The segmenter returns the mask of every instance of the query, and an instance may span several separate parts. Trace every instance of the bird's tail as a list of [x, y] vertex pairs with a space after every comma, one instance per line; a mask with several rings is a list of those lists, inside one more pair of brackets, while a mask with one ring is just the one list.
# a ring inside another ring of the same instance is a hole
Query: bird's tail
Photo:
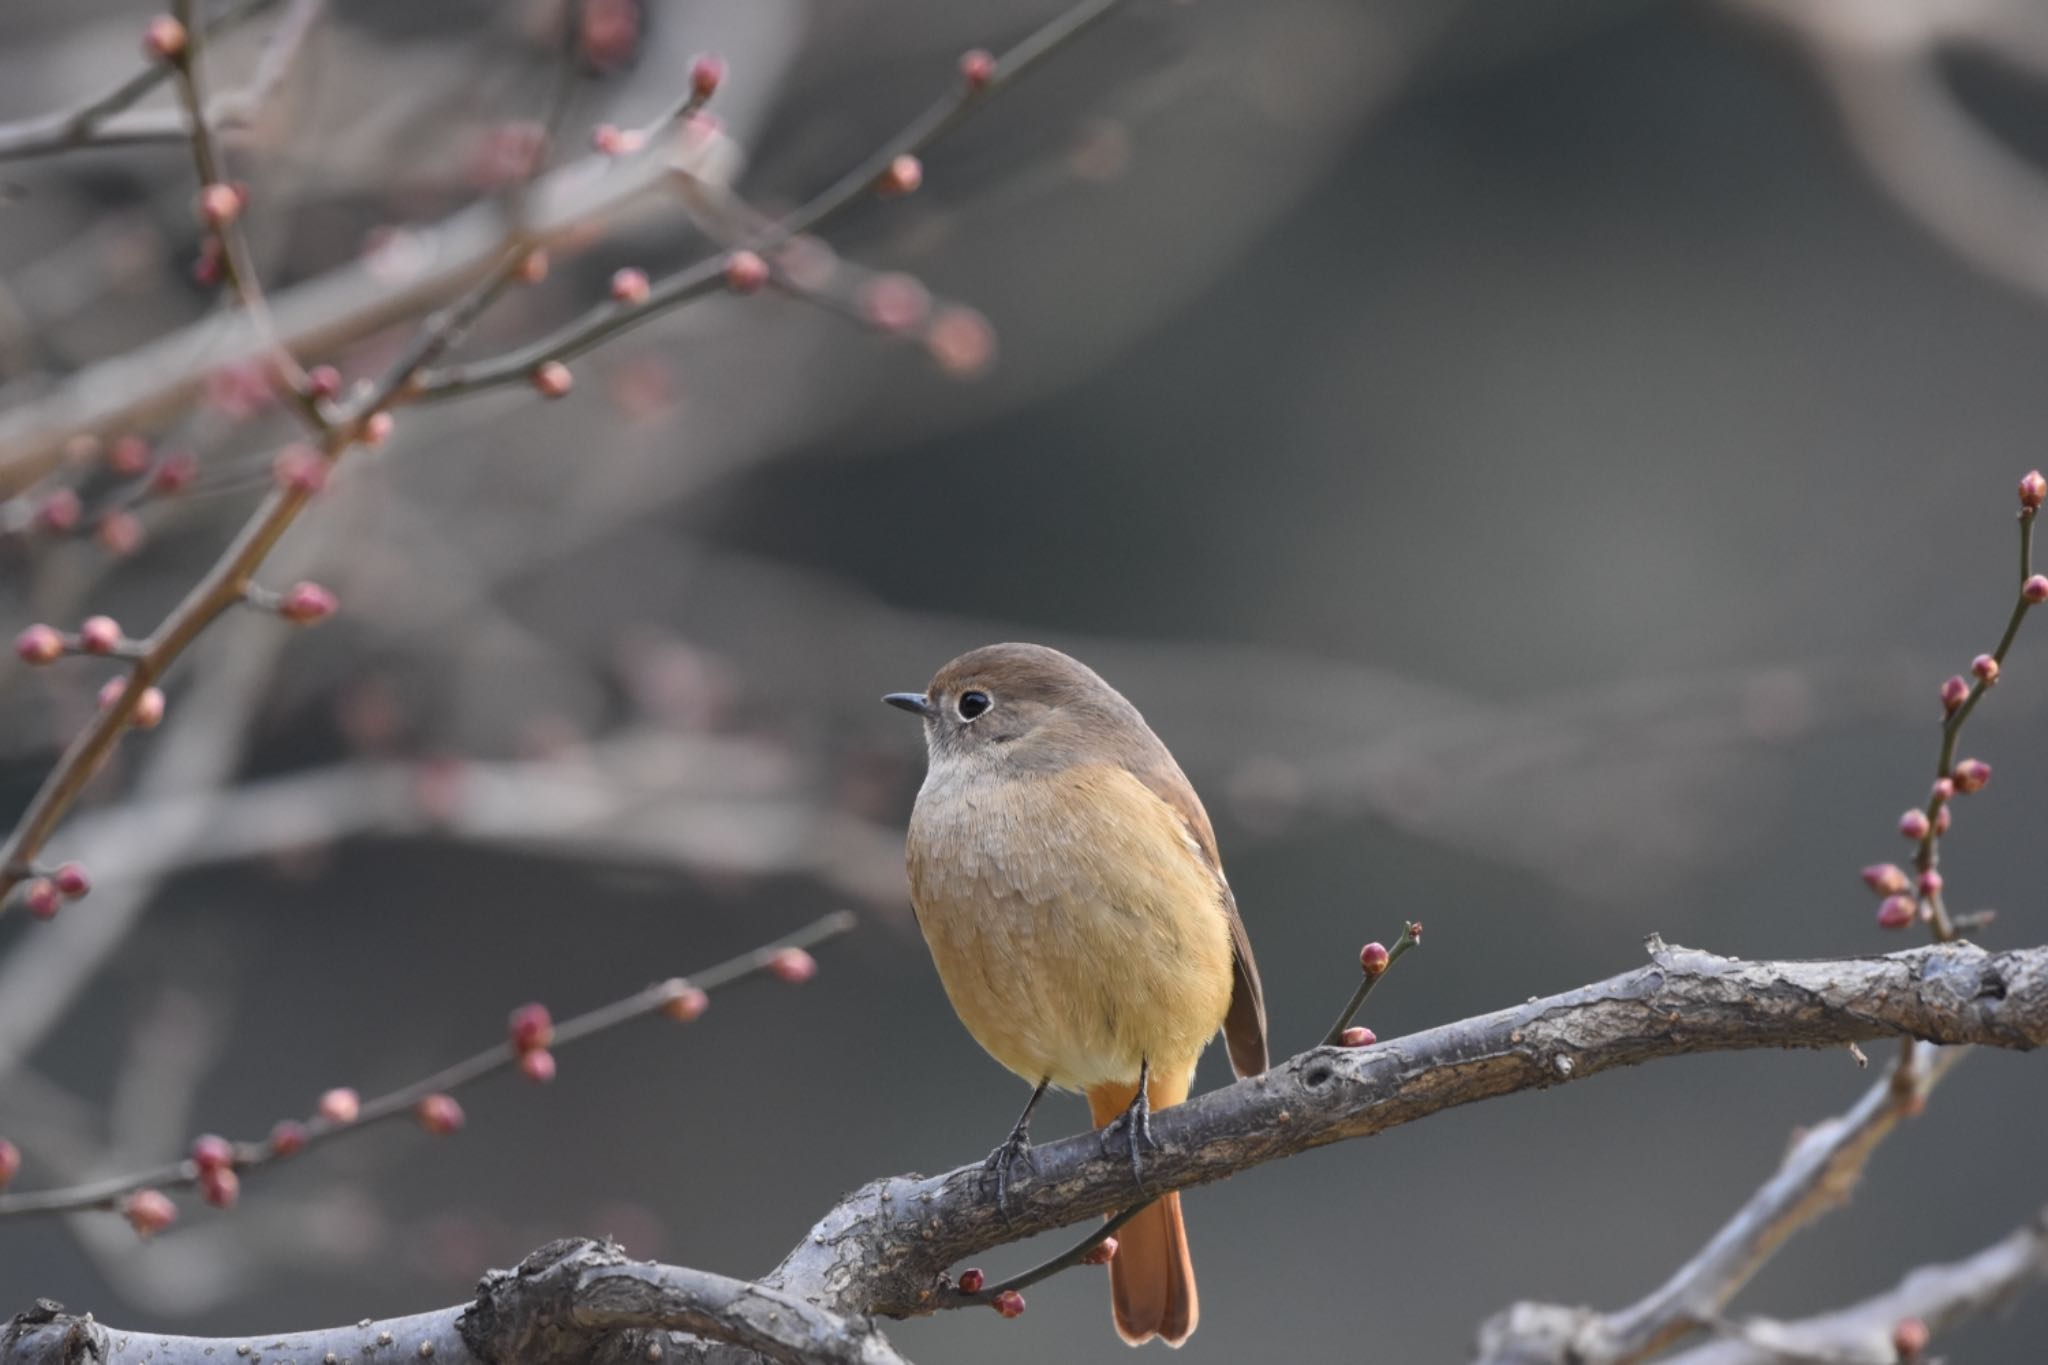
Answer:
[[[1199, 1315], [1197, 1291], [1177, 1192], [1160, 1197], [1118, 1230], [1118, 1249], [1109, 1264], [1115, 1326], [1125, 1342], [1135, 1347], [1157, 1336], [1173, 1348], [1182, 1345], [1195, 1329]], [[1136, 1084], [1110, 1084], [1087, 1090], [1093, 1123], [1099, 1128], [1123, 1114], [1136, 1096]], [[1153, 1074], [1148, 1089], [1148, 1101], [1155, 1111], [1184, 1101], [1192, 1078], [1169, 1078]]]

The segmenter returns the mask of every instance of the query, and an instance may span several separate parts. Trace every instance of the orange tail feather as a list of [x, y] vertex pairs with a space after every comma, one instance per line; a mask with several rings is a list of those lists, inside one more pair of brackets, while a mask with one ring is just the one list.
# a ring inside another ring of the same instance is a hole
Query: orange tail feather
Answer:
[[[1118, 1230], [1118, 1250], [1109, 1265], [1115, 1326], [1123, 1340], [1134, 1347], [1156, 1337], [1177, 1348], [1194, 1332], [1199, 1316], [1198, 1296], [1177, 1192], [1168, 1193], [1158, 1199]], [[1111, 1084], [1087, 1091], [1093, 1123], [1099, 1128], [1123, 1113], [1136, 1095], [1136, 1086]], [[1189, 1079], [1176, 1082], [1154, 1076], [1147, 1097], [1155, 1110], [1185, 1100]]]

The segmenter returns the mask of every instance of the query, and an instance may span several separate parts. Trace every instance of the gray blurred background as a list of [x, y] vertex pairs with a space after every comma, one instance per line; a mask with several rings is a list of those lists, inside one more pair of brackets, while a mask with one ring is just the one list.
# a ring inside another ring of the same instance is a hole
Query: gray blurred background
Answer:
[[[521, 390], [404, 414], [388, 448], [354, 460], [265, 577], [329, 581], [345, 610], [316, 632], [230, 619], [174, 674], [165, 728], [133, 739], [52, 851], [88, 857], [102, 885], [52, 925], [0, 920], [0, 1128], [27, 1151], [22, 1188], [165, 1160], [202, 1129], [254, 1137], [334, 1083], [386, 1089], [490, 1042], [520, 1000], [572, 1013], [852, 905], [862, 921], [804, 988], [747, 983], [687, 1030], [651, 1023], [566, 1052], [550, 1090], [502, 1077], [466, 1095], [470, 1127], [447, 1141], [392, 1126], [252, 1176], [232, 1215], [187, 1202], [177, 1229], [143, 1247], [115, 1217], [0, 1223], [0, 1305], [48, 1296], [122, 1325], [242, 1334], [435, 1307], [550, 1236], [614, 1234], [633, 1252], [743, 1275], [766, 1271], [840, 1192], [873, 1176], [978, 1160], [1025, 1096], [954, 1022], [908, 915], [900, 833], [923, 763], [915, 726], [874, 701], [977, 643], [1025, 637], [1073, 650], [1133, 696], [1205, 793], [1265, 973], [1277, 1053], [1312, 1042], [1352, 986], [1359, 943], [1424, 919], [1429, 943], [1377, 993], [1367, 1019], [1384, 1038], [1632, 967], [1644, 935], [1754, 957], [1886, 951], [1855, 869], [1899, 852], [1893, 820], [1926, 790], [1940, 679], [1993, 642], [2011, 598], [2013, 490], [2048, 426], [2048, 15], [2026, 0], [1977, 6], [1137, 0], [928, 154], [923, 192], [849, 217], [833, 245], [985, 312], [1001, 340], [994, 371], [963, 383], [920, 353], [786, 297], [708, 300], [578, 361], [575, 393], [546, 406]], [[1618, 1307], [1653, 1288], [1768, 1174], [1795, 1127], [1841, 1111], [1869, 1082], [1846, 1054], [1695, 1057], [1488, 1104], [1251, 1172], [1186, 1201], [1205, 1314], [1182, 1360], [1458, 1360], [1487, 1314], [1522, 1296]], [[434, 222], [474, 199], [479, 138], [544, 106], [553, 69], [546, 5], [356, 0], [320, 19], [274, 119], [230, 154], [253, 187], [251, 241], [277, 291], [346, 265], [389, 224]], [[949, 84], [960, 49], [1006, 44], [1058, 9], [1040, 0], [649, 0], [618, 62], [580, 78], [569, 129], [651, 118], [699, 49], [729, 57], [722, 112], [751, 201], [774, 212], [838, 175]], [[198, 319], [188, 156], [174, 144], [1, 165], [5, 407], [18, 420], [74, 372]], [[1852, 1205], [1794, 1240], [1736, 1307], [1792, 1316], [1845, 1303], [2002, 1236], [2040, 1206], [2048, 1088], [2032, 1058], [1974, 1055], [1878, 1155]], [[1991, 944], [2048, 938], [2037, 827], [2047, 802], [2041, 640], [2025, 636], [1963, 745], [1998, 768], [1946, 843], [1951, 905], [2000, 909]], [[148, 511], [137, 555], [17, 533], [2, 544], [8, 627], [108, 610], [140, 630], [215, 555], [253, 495], [228, 491]], [[17, 0], [0, 11], [0, 117], [61, 107], [129, 71], [147, 5]], [[1098, 1272], [1040, 1285], [1020, 1321], [963, 1313], [889, 1328], [917, 1361], [1120, 1360]], [[471, 349], [489, 355], [573, 315], [621, 264], [673, 269], [708, 249], [672, 201], [624, 217], [492, 315]], [[24, 802], [99, 683], [82, 662], [30, 673], [7, 661], [5, 798]], [[144, 434], [230, 472], [289, 430], [218, 396]], [[2037, 1359], [2048, 1296], [1942, 1341], [1954, 1361]], [[326, 355], [353, 378], [392, 353], [401, 329]], [[1040, 1135], [1080, 1128], [1083, 1107], [1058, 1100]], [[215, 54], [224, 85], [254, 46]]]

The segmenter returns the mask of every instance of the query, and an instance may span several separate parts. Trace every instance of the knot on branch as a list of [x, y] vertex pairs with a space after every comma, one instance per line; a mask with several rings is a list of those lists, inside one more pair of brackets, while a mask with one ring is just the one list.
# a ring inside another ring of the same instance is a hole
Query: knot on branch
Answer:
[[33, 1362], [37, 1365], [101, 1365], [109, 1358], [109, 1337], [106, 1329], [97, 1324], [90, 1315], [78, 1316], [64, 1313], [61, 1303], [39, 1298], [30, 1309], [15, 1316], [0, 1335], [0, 1365]]
[[583, 1360], [595, 1365], [619, 1365], [648, 1359], [640, 1331], [595, 1333], [576, 1319], [575, 1308], [587, 1272], [631, 1264], [630, 1259], [616, 1242], [564, 1237], [539, 1247], [510, 1270], [491, 1270], [479, 1282], [475, 1299], [457, 1321], [457, 1329], [475, 1358], [493, 1365], [511, 1365], [512, 1361]]

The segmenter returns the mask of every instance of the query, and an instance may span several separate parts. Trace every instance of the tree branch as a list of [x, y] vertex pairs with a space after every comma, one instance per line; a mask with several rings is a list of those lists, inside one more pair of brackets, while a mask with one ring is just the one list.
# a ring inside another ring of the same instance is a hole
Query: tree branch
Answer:
[[[1476, 1100], [1564, 1083], [1662, 1057], [1721, 1050], [1833, 1046], [1886, 1037], [2028, 1049], [2048, 1043], [2048, 946], [1994, 954], [1961, 941], [1868, 958], [1748, 962], [1652, 941], [1650, 964], [1595, 984], [1368, 1047], [1311, 1049], [1268, 1071], [1155, 1115], [1147, 1194], [1205, 1183], [1317, 1147], [1379, 1132]], [[773, 1272], [757, 1284], [627, 1261], [615, 1249], [587, 1243], [551, 1243], [512, 1273], [486, 1278], [477, 1302], [414, 1317], [248, 1343], [119, 1333], [50, 1308], [24, 1315], [0, 1341], [0, 1365], [73, 1365], [95, 1350], [104, 1365], [208, 1365], [232, 1346], [305, 1365], [332, 1350], [336, 1363], [374, 1345], [467, 1365], [514, 1359], [521, 1365], [616, 1365], [672, 1359], [715, 1340], [779, 1361], [888, 1362], [899, 1358], [862, 1320], [927, 1314], [944, 1303], [943, 1273], [960, 1258], [1120, 1208], [1132, 1199], [1129, 1170], [1089, 1133], [1037, 1147], [1038, 1169], [1013, 1182], [1008, 1217], [994, 1208], [979, 1160], [938, 1177], [898, 1176], [869, 1183], [835, 1205]], [[635, 1337], [616, 1328], [688, 1331], [697, 1339]]]
[[1664, 1365], [1784, 1365], [1788, 1362], [1823, 1362], [1827, 1365], [1892, 1365], [1901, 1358], [1896, 1335], [1900, 1323], [1916, 1318], [1933, 1336], [1973, 1315], [1998, 1307], [2031, 1282], [2048, 1278], [2048, 1209], [2005, 1238], [1962, 1261], [1920, 1267], [1910, 1272], [1891, 1290], [1842, 1309], [1794, 1321], [1755, 1318], [1726, 1326], [1730, 1339], [1708, 1344], [1669, 1358]]
[[1920, 1050], [1920, 1057], [1884, 1076], [1847, 1113], [1811, 1128], [1798, 1138], [1779, 1169], [1693, 1258], [1660, 1287], [1631, 1307], [1612, 1314], [1554, 1304], [1517, 1303], [1481, 1326], [1480, 1365], [1602, 1365], [1646, 1359], [1698, 1329], [1713, 1327], [1726, 1305], [1795, 1231], [1846, 1200], [1875, 1149], [1903, 1118], [1917, 1114], [1929, 1092], [1964, 1053], [1964, 1049]]

